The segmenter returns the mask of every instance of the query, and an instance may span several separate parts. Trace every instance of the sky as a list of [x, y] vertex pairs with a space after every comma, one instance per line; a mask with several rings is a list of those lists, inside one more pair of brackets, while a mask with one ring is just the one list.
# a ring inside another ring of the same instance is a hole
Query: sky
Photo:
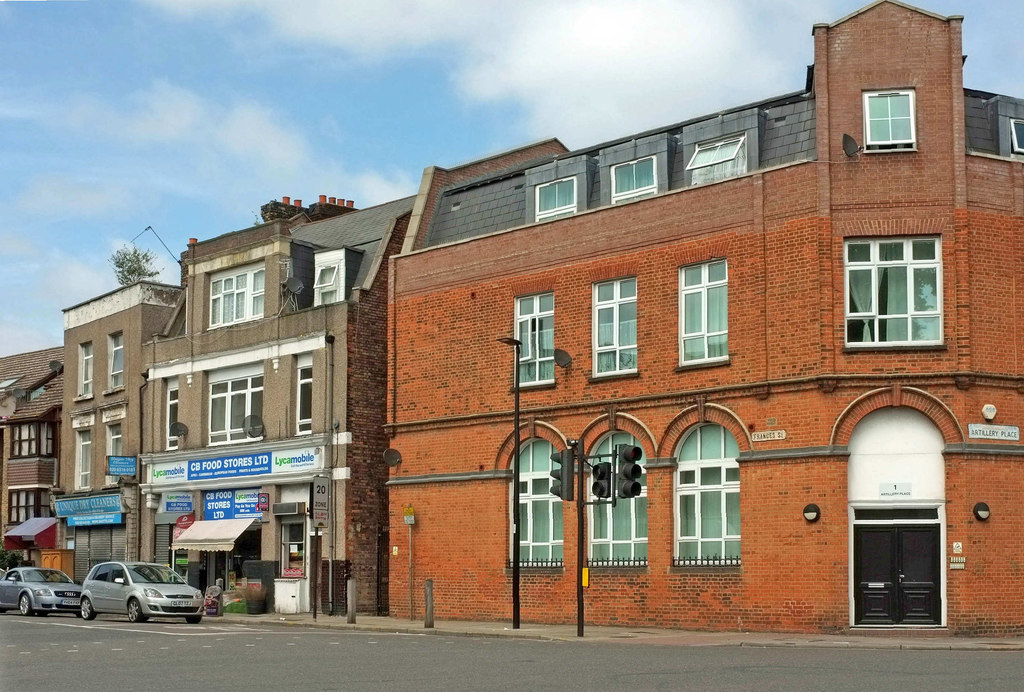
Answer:
[[[348, 199], [362, 208], [416, 193], [425, 166], [451, 166], [553, 136], [572, 149], [801, 89], [812, 57], [812, 24], [835, 21], [865, 5], [869, 0], [340, 0], [0, 0], [0, 241], [0, 356], [62, 345], [63, 309], [118, 288], [109, 257], [129, 243], [156, 255], [160, 281], [178, 284], [177, 258], [192, 237], [204, 240], [255, 224], [262, 204], [285, 195], [309, 205], [321, 194]], [[932, 0], [919, 6], [942, 15], [964, 14], [965, 86], [1024, 97], [1024, 50], [1015, 21], [1020, 6], [1007, 0]]]

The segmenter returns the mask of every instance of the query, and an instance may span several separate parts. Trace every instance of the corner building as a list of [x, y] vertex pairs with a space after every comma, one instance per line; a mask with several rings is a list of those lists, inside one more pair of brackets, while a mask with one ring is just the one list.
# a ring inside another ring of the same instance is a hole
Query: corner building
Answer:
[[[391, 613], [400, 617], [422, 612], [423, 581], [433, 579], [437, 618], [510, 619], [512, 584], [513, 351], [495, 339], [512, 336], [521, 341], [520, 554], [522, 619], [539, 623], [575, 620], [577, 506], [549, 494], [550, 454], [576, 438], [591, 457], [628, 442], [644, 449], [641, 496], [609, 506], [585, 506], [586, 622], [722, 630], [834, 632], [858, 628], [925, 628], [975, 636], [1024, 632], [1021, 570], [1024, 473], [1019, 435], [1024, 387], [1018, 353], [1024, 318], [1014, 287], [1021, 270], [1024, 205], [1024, 100], [963, 87], [961, 17], [944, 17], [897, 2], [880, 0], [834, 23], [813, 26], [814, 63], [799, 91], [577, 151], [566, 151], [555, 139], [454, 169], [427, 168], [402, 253], [391, 261], [389, 429], [402, 461], [391, 469]], [[568, 369], [553, 363], [556, 347], [573, 357]]]

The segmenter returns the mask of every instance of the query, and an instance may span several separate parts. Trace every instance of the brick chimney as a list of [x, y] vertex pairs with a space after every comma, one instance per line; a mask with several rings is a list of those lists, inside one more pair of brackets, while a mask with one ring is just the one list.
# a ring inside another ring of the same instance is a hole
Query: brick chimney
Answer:
[[314, 221], [335, 217], [345, 213], [351, 212], [356, 210], [352, 201], [320, 194], [318, 202], [310, 205], [308, 212], [310, 219]]
[[275, 220], [283, 219], [287, 219], [299, 213], [309, 211], [301, 205], [301, 200], [297, 199], [293, 200], [290, 196], [284, 196], [281, 201], [273, 200], [261, 206], [260, 213], [264, 223], [268, 223]]

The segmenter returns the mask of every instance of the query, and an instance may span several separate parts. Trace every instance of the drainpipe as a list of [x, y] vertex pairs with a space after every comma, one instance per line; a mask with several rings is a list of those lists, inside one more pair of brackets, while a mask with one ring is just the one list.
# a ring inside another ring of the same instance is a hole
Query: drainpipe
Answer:
[[139, 386], [138, 407], [138, 452], [136, 465], [135, 482], [136, 490], [135, 494], [136, 516], [136, 560], [141, 560], [141, 528], [142, 518], [141, 495], [141, 457], [143, 453], [143, 436], [144, 432], [143, 413], [143, 392], [149, 384], [148, 370], [140, 374], [144, 382]]
[[331, 504], [328, 549], [328, 601], [331, 615], [335, 615], [336, 611], [334, 593], [333, 564], [335, 552], [336, 512], [334, 469], [334, 444], [336, 432], [334, 421], [334, 348], [335, 338], [333, 334], [329, 333], [324, 337], [328, 347], [327, 373], [328, 433], [328, 464], [330, 479], [330, 500]]

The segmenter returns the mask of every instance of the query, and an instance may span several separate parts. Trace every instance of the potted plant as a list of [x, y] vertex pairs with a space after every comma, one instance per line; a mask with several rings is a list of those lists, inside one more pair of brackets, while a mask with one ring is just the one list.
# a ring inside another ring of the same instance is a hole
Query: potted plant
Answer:
[[267, 592], [265, 587], [261, 584], [248, 584], [245, 590], [246, 614], [262, 614], [266, 612], [266, 598]]

